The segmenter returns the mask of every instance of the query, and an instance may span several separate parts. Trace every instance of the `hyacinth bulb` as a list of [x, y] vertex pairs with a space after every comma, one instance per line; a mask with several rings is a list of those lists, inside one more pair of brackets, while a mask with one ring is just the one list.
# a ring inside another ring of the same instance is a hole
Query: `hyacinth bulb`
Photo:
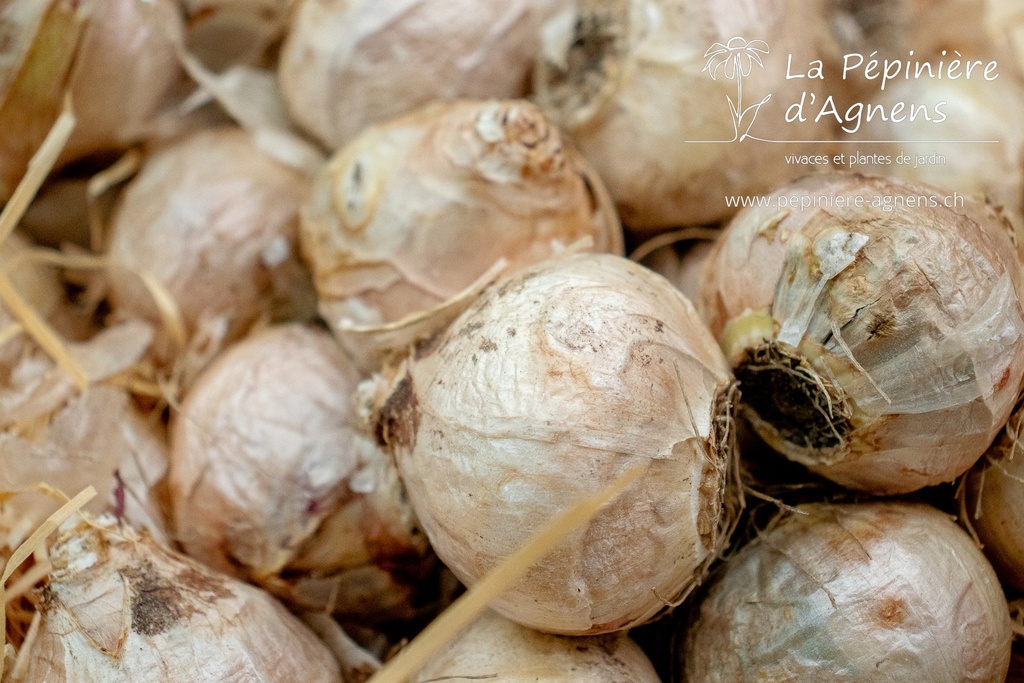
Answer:
[[[366, 130], [332, 159], [319, 177], [303, 213], [302, 251], [314, 274], [321, 313], [349, 351], [357, 356], [378, 342], [354, 328], [388, 329], [402, 320], [433, 315], [503, 258], [512, 272], [588, 237], [596, 251], [622, 252], [622, 236], [617, 217], [599, 179], [568, 142], [532, 103], [517, 100], [434, 104], [394, 121]], [[397, 345], [389, 338], [379, 345]]]
[[543, 634], [523, 627], [489, 611], [436, 655], [418, 674], [412, 683], [427, 683], [445, 680], [498, 680], [508, 683], [661, 683], [649, 659], [636, 644], [622, 633], [591, 637], [572, 638]]
[[976, 531], [986, 555], [1007, 587], [1024, 593], [1024, 526], [1021, 522], [1024, 517], [1024, 446], [1021, 442], [1024, 410], [1018, 409], [1010, 419], [1002, 433], [970, 473], [968, 481], [967, 515], [970, 526]]
[[28, 655], [28, 664], [18, 683], [168, 683], [174, 681], [194, 683], [295, 683], [339, 683], [340, 671], [328, 649], [306, 627], [267, 594], [251, 586], [212, 571], [156, 543], [146, 535], [102, 517], [65, 527], [49, 553], [53, 568], [42, 594], [40, 629]]
[[530, 267], [491, 286], [452, 325], [416, 353], [392, 378], [376, 412], [377, 431], [394, 455], [414, 507], [438, 556], [463, 582], [472, 585], [571, 502], [600, 490], [633, 465], [644, 469], [637, 483], [533, 568], [522, 581], [491, 604], [504, 617], [540, 631], [576, 635], [606, 633], [646, 622], [692, 586], [721, 545], [731, 511], [726, 500], [729, 461], [729, 375], [720, 351], [688, 301], [660, 276], [623, 258], [609, 255], [565, 255]]
[[362, 434], [356, 408], [356, 389], [361, 376], [327, 332], [298, 325], [288, 325], [260, 332], [233, 346], [198, 377], [174, 419], [169, 490], [177, 539], [188, 554], [217, 569], [257, 583], [296, 606], [317, 611], [329, 610], [349, 618], [381, 620], [414, 616], [418, 589], [425, 584], [435, 561], [405, 497], [393, 465], [369, 434]]
[[[550, 19], [543, 29], [544, 47], [534, 75], [536, 101], [570, 136], [606, 183], [626, 226], [638, 232], [652, 232], [674, 226], [716, 222], [733, 214], [722, 196], [764, 192], [806, 171], [785, 163], [786, 153], [820, 154], [820, 147], [790, 141], [831, 139], [828, 118], [786, 121], [786, 108], [819, 89], [817, 79], [786, 79], [788, 54], [798, 66], [826, 57], [832, 44], [821, 2], [798, 0], [750, 2], [744, 0], [581, 0]], [[825, 95], [817, 91], [815, 102], [824, 102]]]
[[[153, 278], [170, 296], [190, 336], [207, 326], [221, 324], [226, 342], [239, 337], [260, 315], [273, 316], [274, 306], [292, 297], [301, 301], [303, 288], [308, 289], [297, 255], [298, 213], [308, 185], [305, 176], [265, 155], [248, 133], [235, 128], [218, 128], [195, 133], [153, 153], [125, 189], [113, 218], [108, 254], [112, 263], [109, 273], [111, 299], [116, 317], [162, 322], [161, 310], [141, 277]], [[166, 359], [174, 348], [165, 336], [154, 353]]]
[[[961, 195], [985, 197], [1005, 207], [1018, 221], [1024, 207], [1024, 89], [1018, 80], [1007, 75], [994, 81], [967, 79], [943, 79], [901, 80], [876, 93], [868, 106], [881, 105], [890, 118], [900, 103], [943, 103], [940, 123], [937, 115], [931, 114], [932, 120], [918, 112], [914, 121], [905, 113], [887, 121], [877, 116], [863, 125], [864, 134], [872, 139], [894, 141], [878, 150], [894, 160], [906, 154], [906, 163], [893, 163], [876, 169], [880, 173], [892, 173], [910, 181], [927, 183]], [[954, 147], [927, 142], [939, 129], [943, 139], [991, 141]]]
[[1010, 658], [1011, 631], [1006, 602], [993, 570], [968, 535], [945, 514], [926, 506], [900, 503], [802, 506], [729, 560], [694, 613], [693, 620], [680, 642], [677, 654], [682, 683], [733, 683], [737, 681], [813, 681], [817, 683], [919, 681], [950, 683], [1003, 683]]
[[994, 208], [961, 197], [954, 208], [950, 193], [933, 187], [858, 175], [811, 176], [770, 194], [766, 206], [744, 210], [729, 224], [706, 263], [701, 287], [702, 312], [732, 365], [742, 391], [742, 412], [760, 435], [775, 450], [842, 485], [877, 493], [903, 493], [955, 479], [979, 458], [1008, 419], [1024, 375], [1024, 323], [1021, 269], [1009, 222]]
[[565, 0], [513, 0], [505, 2], [480, 2], [476, 0], [403, 0], [385, 3], [374, 0], [303, 0], [298, 4], [281, 56], [279, 69], [282, 92], [295, 121], [317, 137], [329, 150], [337, 150], [355, 138], [363, 129], [408, 113], [433, 101], [469, 98], [514, 98], [526, 95], [531, 68], [540, 48], [540, 23], [552, 7]]

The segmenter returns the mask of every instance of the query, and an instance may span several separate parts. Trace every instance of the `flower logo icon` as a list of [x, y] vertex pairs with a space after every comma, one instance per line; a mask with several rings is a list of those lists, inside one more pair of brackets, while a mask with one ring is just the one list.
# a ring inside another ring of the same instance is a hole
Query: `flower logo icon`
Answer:
[[761, 56], [769, 54], [769, 48], [766, 42], [759, 40], [748, 41], [738, 35], [725, 43], [715, 42], [705, 53], [706, 62], [702, 72], [707, 71], [713, 80], [717, 80], [719, 70], [728, 80], [735, 80], [737, 84], [737, 96], [735, 101], [728, 95], [734, 130], [734, 141], [747, 138], [759, 110], [771, 97], [770, 93], [759, 102], [744, 108], [742, 103], [743, 89], [743, 79], [751, 74], [754, 64], [764, 69]]

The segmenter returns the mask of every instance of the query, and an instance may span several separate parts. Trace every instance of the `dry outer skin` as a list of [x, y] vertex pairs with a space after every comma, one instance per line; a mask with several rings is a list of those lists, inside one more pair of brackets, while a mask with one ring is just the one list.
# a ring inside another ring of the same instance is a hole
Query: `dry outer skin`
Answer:
[[634, 465], [645, 468], [639, 481], [532, 569], [518, 585], [491, 604], [502, 615], [540, 631], [578, 635], [609, 632], [647, 621], [688, 588], [709, 556], [717, 552], [728, 451], [714, 436], [724, 421], [718, 395], [730, 383], [723, 357], [691, 306], [666, 280], [631, 262], [611, 255], [578, 255], [552, 259], [494, 284], [435, 341], [422, 349], [397, 376], [377, 419], [381, 439], [392, 448], [414, 507], [440, 559], [470, 586], [557, 514], [584, 495], [592, 495]]
[[520, 626], [492, 612], [488, 611], [459, 637], [431, 659], [412, 683], [432, 683], [440, 681], [494, 680], [504, 683], [661, 683], [644, 652], [624, 634], [579, 638], [570, 638], [542, 634]]
[[[109, 511], [138, 528], [146, 528], [158, 541], [166, 542], [165, 513], [160, 505], [156, 486], [166, 474], [168, 461], [166, 436], [161, 428], [139, 411], [123, 389], [100, 385], [92, 387], [86, 394], [72, 398], [45, 420], [44, 426], [37, 426], [26, 435], [18, 435], [9, 428], [0, 434], [0, 491], [30, 491], [41, 481], [72, 496], [91, 484], [99, 494], [84, 508], [91, 513]], [[39, 526], [54, 509], [50, 497], [25, 495], [7, 503], [5, 512], [17, 519], [19, 525]]]
[[294, 604], [311, 610], [330, 610], [351, 617], [380, 619], [411, 616], [414, 590], [432, 565], [428, 546], [404, 497], [393, 466], [370, 436], [360, 432], [353, 399], [360, 376], [327, 332], [295, 324], [263, 331], [232, 347], [204, 372], [188, 393], [173, 423], [170, 497], [177, 537], [188, 554], [221, 571], [256, 582]]
[[704, 600], [680, 652], [684, 683], [803, 683], [890, 683], [897, 681], [939, 683], [1003, 683], [1009, 662], [1011, 633], [1006, 603], [996, 576], [969, 536], [941, 512], [925, 506], [896, 503], [876, 503], [844, 506], [809, 505], [770, 530], [730, 560]]
[[41, 627], [22, 680], [26, 683], [168, 683], [174, 681], [202, 683], [341, 683], [338, 667], [328, 650], [306, 627], [264, 592], [209, 570], [129, 529], [100, 521], [95, 526], [83, 521], [64, 531], [50, 554], [54, 568], [43, 594]]
[[295, 121], [317, 137], [329, 150], [336, 151], [356, 137], [363, 129], [405, 114], [432, 101], [466, 98], [509, 98], [525, 96], [532, 64], [540, 48], [539, 25], [552, 5], [565, 4], [564, 0], [513, 0], [504, 2], [468, 0], [304, 0], [297, 5], [279, 65], [282, 92]]
[[[733, 214], [723, 196], [765, 192], [807, 170], [785, 164], [786, 154], [821, 154], [821, 145], [777, 144], [747, 139], [728, 143], [736, 137], [728, 96], [736, 103], [737, 85], [720, 66], [714, 80], [705, 69], [709, 47], [736, 39], [743, 41], [763, 40], [770, 53], [760, 56], [764, 69], [754, 63], [743, 81], [742, 108], [747, 108], [772, 95], [757, 113], [749, 135], [774, 141], [831, 139], [828, 117], [815, 124], [813, 114], [804, 122], [785, 122], [786, 109], [806, 91], [813, 93], [819, 88], [817, 80], [785, 78], [788, 54], [793, 54], [794, 71], [824, 56], [830, 40], [820, 2], [803, 0], [614, 0], [581, 0], [571, 8], [545, 24], [543, 57], [535, 73], [536, 98], [541, 107], [568, 133], [607, 184], [625, 224], [635, 231], [652, 231], [677, 225], [715, 222]], [[738, 133], [745, 133], [754, 113], [749, 111]], [[824, 102], [824, 95], [818, 92], [816, 102]]]
[[367, 341], [351, 337], [350, 326], [379, 326], [436, 309], [468, 286], [504, 257], [511, 271], [547, 258], [558, 248], [590, 236], [595, 250], [622, 253], [622, 234], [615, 212], [599, 179], [549, 121], [531, 103], [519, 100], [435, 104], [365, 132], [333, 158], [319, 177], [302, 217], [302, 251], [314, 274], [322, 314], [349, 349], [359, 350]]
[[116, 315], [160, 322], [159, 312], [150, 294], [135, 272], [148, 272], [173, 296], [190, 334], [212, 319], [223, 320], [228, 329], [226, 336], [231, 340], [262, 314], [271, 314], [274, 294], [280, 299], [292, 296], [302, 287], [296, 250], [299, 205], [308, 187], [302, 175], [262, 154], [248, 134], [238, 129], [223, 128], [199, 132], [153, 154], [126, 189], [113, 222], [109, 255], [114, 263], [110, 270], [111, 296]]
[[1003, 433], [993, 444], [969, 475], [967, 507], [970, 524], [980, 537], [985, 553], [1006, 585], [1018, 591], [1024, 591], [1024, 488], [1024, 446], [1021, 442], [1021, 430], [1024, 411], [1019, 409], [1010, 419]]
[[788, 201], [834, 199], [830, 208], [744, 210], [728, 227], [704, 267], [702, 311], [740, 379], [746, 413], [763, 438], [778, 451], [845, 486], [881, 493], [900, 493], [954, 479], [978, 460], [1008, 418], [1024, 375], [1024, 321], [1021, 310], [1021, 270], [1007, 222], [993, 209], [969, 200], [960, 208], [921, 206], [947, 193], [931, 187], [856, 175], [808, 177], [770, 195]]

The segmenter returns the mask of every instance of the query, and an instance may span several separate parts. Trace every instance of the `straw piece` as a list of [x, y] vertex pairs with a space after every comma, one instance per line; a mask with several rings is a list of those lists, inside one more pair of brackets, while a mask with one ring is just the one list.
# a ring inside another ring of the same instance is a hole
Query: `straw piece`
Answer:
[[29, 660], [29, 654], [39, 631], [42, 616], [40, 612], [36, 612], [33, 616], [28, 630], [15, 659], [11, 673], [11, 677], [16, 680], [22, 676]]
[[[3, 572], [0, 576], [0, 603], [6, 604], [6, 583], [13, 573], [36, 549], [54, 531], [65, 521], [77, 512], [97, 494], [95, 488], [89, 486], [63, 505], [41, 524], [14, 552], [5, 565]], [[6, 635], [6, 609], [0, 615], [0, 622], [3, 626], [3, 631]], [[0, 681], [3, 677], [3, 661], [0, 659]]]
[[6, 273], [0, 271], [0, 298], [13, 316], [19, 321], [24, 329], [53, 360], [70, 375], [77, 388], [84, 391], [88, 387], [89, 379], [83, 368], [68, 351], [58, 335], [39, 315], [34, 309], [18, 292]]
[[99, 198], [112, 188], [124, 182], [136, 173], [141, 166], [143, 157], [140, 151], [135, 148], [125, 153], [112, 165], [96, 174], [87, 183], [87, 199], [90, 241], [90, 246], [94, 251], [99, 252], [105, 250], [104, 237], [104, 223]]
[[114, 267], [123, 268], [139, 277], [150, 294], [158, 311], [161, 321], [179, 348], [183, 348], [187, 343], [187, 334], [183, 316], [175, 298], [161, 281], [149, 271], [129, 266], [103, 255], [69, 253], [43, 248], [31, 248], [16, 263], [21, 260], [37, 262], [70, 269], [104, 269]]
[[420, 670], [432, 656], [453, 639], [483, 612], [491, 602], [516, 584], [532, 566], [541, 560], [569, 535], [586, 524], [607, 504], [614, 500], [645, 472], [644, 466], [634, 466], [595, 496], [583, 498], [531, 536], [522, 547], [510, 555], [459, 598], [404, 649], [374, 676], [369, 683], [403, 683]]
[[0, 215], [0, 245], [13, 232], [45, 179], [56, 163], [66, 144], [76, 124], [76, 120], [72, 110], [70, 98], [66, 98], [63, 109], [41, 145], [30, 161], [27, 170]]
[[4, 594], [4, 605], [8, 604], [29, 592], [36, 584], [48, 575], [53, 566], [47, 562], [34, 564], [31, 569], [19, 577]]
[[683, 241], [692, 241], [696, 240], [709, 241], [715, 241], [722, 231], [710, 228], [690, 227], [659, 235], [639, 245], [627, 258], [638, 263], [658, 249]]

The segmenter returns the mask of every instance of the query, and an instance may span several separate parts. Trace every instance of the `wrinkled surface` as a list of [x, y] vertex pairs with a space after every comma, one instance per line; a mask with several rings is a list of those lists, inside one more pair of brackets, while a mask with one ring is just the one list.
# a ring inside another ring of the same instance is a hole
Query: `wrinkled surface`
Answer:
[[36, 683], [167, 683], [174, 680], [195, 683], [340, 683], [337, 664], [321, 641], [278, 603], [257, 589], [211, 571], [136, 534], [131, 528], [110, 526], [102, 521], [94, 527], [83, 521], [63, 533], [50, 554], [54, 568], [43, 594], [41, 627], [22, 681]]
[[360, 376], [327, 332], [290, 324], [259, 333], [234, 346], [200, 376], [175, 417], [172, 430], [172, 460], [169, 489], [176, 536], [188, 554], [221, 571], [251, 580], [301, 607], [369, 618], [408, 617], [416, 581], [423, 578], [432, 557], [403, 496], [394, 468], [370, 437], [360, 432], [353, 398]]
[[1024, 411], [1018, 410], [1011, 418], [1005, 430], [971, 472], [968, 489], [967, 509], [970, 523], [982, 541], [984, 551], [1005, 584], [1018, 591], [1024, 591], [1024, 445], [1021, 431]]
[[646, 621], [687, 588], [717, 543], [725, 453], [710, 445], [717, 393], [729, 382], [724, 359], [691, 305], [662, 278], [622, 258], [606, 255], [577, 255], [554, 259], [496, 283], [398, 376], [382, 409], [378, 430], [393, 450], [414, 507], [438, 555], [463, 582], [471, 585], [527, 540], [528, 536], [581, 496], [594, 494], [632, 466], [644, 465], [642, 479], [527, 573], [526, 578], [492, 604], [496, 612], [537, 630], [577, 635], [613, 631]]
[[302, 217], [302, 251], [314, 274], [322, 314], [346, 345], [356, 351], [367, 341], [351, 338], [351, 326], [379, 326], [441, 307], [504, 257], [512, 271], [541, 260], [587, 236], [597, 251], [622, 252], [622, 235], [615, 212], [598, 178], [552, 124], [531, 103], [519, 100], [436, 104], [367, 131], [338, 153], [320, 175]]
[[506, 98], [525, 96], [530, 70], [540, 45], [539, 24], [547, 9], [558, 0], [512, 0], [508, 2], [480, 2], [476, 0], [303, 0], [296, 9], [280, 60], [281, 87], [295, 121], [319, 138], [329, 150], [338, 150], [367, 127], [392, 119], [433, 101], [491, 97]]
[[[918, 197], [945, 196], [944, 190], [852, 174], [806, 178], [772, 194], [790, 202], [842, 196], [846, 207], [777, 210], [773, 207], [744, 210], [727, 228], [705, 266], [702, 287], [702, 313], [729, 356], [769, 338], [808, 356], [816, 372], [837, 384], [853, 408], [852, 430], [837, 449], [814, 449], [782, 439], [768, 423], [754, 421], [759, 433], [776, 449], [842, 485], [883, 493], [905, 492], [953, 479], [977, 461], [1009, 416], [1024, 374], [1024, 318], [1021, 311], [1022, 275], [1008, 224], [995, 210], [970, 200], [961, 208], [912, 206]], [[738, 341], [731, 332], [749, 311], [769, 314], [772, 328]], [[865, 207], [854, 207], [858, 196]]]
[[190, 333], [195, 331], [203, 319], [221, 318], [230, 326], [228, 337], [236, 336], [262, 313], [269, 313], [275, 293], [280, 301], [295, 292], [274, 290], [296, 288], [298, 211], [307, 185], [302, 176], [261, 153], [246, 132], [224, 128], [199, 132], [154, 153], [125, 190], [113, 222], [109, 255], [114, 263], [110, 271], [111, 297], [117, 316], [161, 321], [155, 303], [136, 273], [147, 272], [173, 296]]
[[1010, 626], [1005, 600], [995, 574], [968, 535], [937, 509], [894, 502], [840, 506], [812, 505], [801, 508], [807, 515], [794, 514], [731, 559], [703, 602], [680, 652], [684, 683], [799, 683], [927, 681], [931, 683], [1003, 683], [1010, 658]]
[[[832, 136], [827, 117], [820, 122], [785, 122], [786, 107], [800, 100], [802, 92], [820, 90], [817, 80], [786, 79], [787, 55], [793, 55], [794, 70], [824, 57], [830, 40], [820, 3], [806, 0], [699, 0], [582, 0], [544, 25], [544, 56], [535, 73], [536, 98], [543, 109], [568, 132], [608, 186], [626, 225], [640, 232], [717, 221], [733, 214], [723, 196], [764, 192], [807, 171], [805, 167], [786, 165], [785, 154], [820, 154], [821, 145], [800, 145], [787, 140], [828, 140]], [[738, 131], [733, 125], [728, 97], [737, 101], [737, 83], [720, 67], [714, 80], [706, 69], [708, 49], [733, 39], [765, 41], [769, 54], [760, 56], [764, 69], [753, 63], [744, 80], [741, 107], [745, 110], [771, 95], [755, 116], [748, 111]], [[736, 139], [753, 122], [748, 134], [784, 144]]]
[[429, 683], [442, 680], [493, 680], [505, 683], [661, 683], [654, 669], [641, 649], [623, 634], [578, 638], [570, 638], [543, 634], [524, 628], [489, 610], [460, 636], [432, 658], [423, 668], [412, 683]]

